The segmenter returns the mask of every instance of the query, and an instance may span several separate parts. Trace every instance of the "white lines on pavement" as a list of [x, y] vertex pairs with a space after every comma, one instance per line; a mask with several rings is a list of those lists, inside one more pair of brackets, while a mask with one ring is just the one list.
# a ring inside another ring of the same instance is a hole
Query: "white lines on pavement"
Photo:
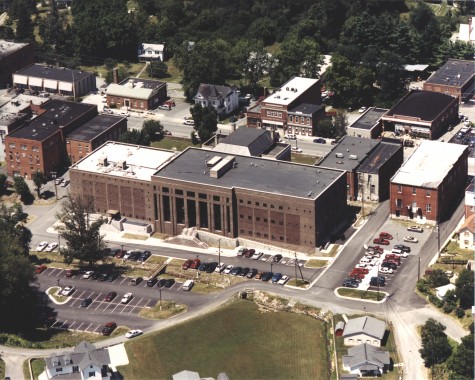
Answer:
[[124, 279], [119, 283], [121, 284], [128, 279], [128, 277], [124, 277]]

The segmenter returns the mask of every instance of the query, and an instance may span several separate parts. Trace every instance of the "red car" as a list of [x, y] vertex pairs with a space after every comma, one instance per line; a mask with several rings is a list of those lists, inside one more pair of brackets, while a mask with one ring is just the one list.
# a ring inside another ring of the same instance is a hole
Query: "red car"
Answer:
[[394, 237], [390, 234], [386, 232], [381, 232], [379, 235], [379, 236], [381, 239], [392, 240], [393, 238]]
[[73, 277], [75, 275], [75, 271], [73, 269], [69, 269], [65, 271], [65, 277]]
[[36, 274], [40, 274], [46, 270], [47, 268], [47, 266], [43, 264], [40, 265], [35, 267], [35, 272]]
[[192, 263], [190, 267], [192, 269], [197, 269], [201, 264], [200, 259], [196, 258]]
[[115, 258], [121, 259], [119, 258], [123, 258], [124, 254], [125, 256], [125, 252], [124, 250], [120, 250], [116, 253]]
[[110, 322], [105, 325], [105, 326], [102, 330], [102, 335], [107, 336], [108, 336], [116, 329], [117, 325], [115, 322]]
[[170, 105], [171, 107], [175, 107], [176, 105], [175, 101], [171, 100], [167, 100], [169, 101], [165, 101], [164, 104]]
[[373, 241], [374, 244], [384, 245], [388, 245], [390, 244], [389, 240], [384, 239], [380, 237], [376, 238]]
[[182, 269], [185, 270], [189, 269], [193, 263], [193, 260], [191, 259], [189, 259], [185, 261], [182, 266]]
[[105, 298], [105, 301], [110, 302], [117, 296], [117, 293], [115, 292], [109, 292]]

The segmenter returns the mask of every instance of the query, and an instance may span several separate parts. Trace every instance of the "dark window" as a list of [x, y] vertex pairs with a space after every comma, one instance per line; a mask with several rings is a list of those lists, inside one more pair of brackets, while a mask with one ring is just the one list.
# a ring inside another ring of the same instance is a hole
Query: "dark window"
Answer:
[[264, 238], [268, 238], [268, 234], [266, 232], [264, 235]]
[[221, 205], [217, 204], [214, 204], [213, 206], [214, 218], [215, 230], [222, 230], [221, 215]]
[[196, 205], [194, 200], [192, 199], [188, 199], [187, 202], [187, 207], [188, 223], [188, 227], [191, 227], [196, 226]]
[[169, 192], [169, 188], [167, 187], [162, 187], [162, 192], [164, 193], [168, 193]]
[[202, 199], [207, 199], [207, 195], [202, 193], [199, 193], [199, 198]]
[[239, 203], [242, 204], [243, 202], [243, 200], [241, 199], [239, 199]]
[[247, 204], [250, 205], [251, 205], [252, 202], [251, 201], [247, 201]]
[[266, 222], [267, 224], [268, 220], [267, 218], [266, 218], [264, 218], [264, 222]]
[[179, 195], [183, 195], [183, 190], [175, 189], [175, 194]]
[[163, 209], [164, 221], [169, 221], [171, 220], [170, 209], [170, 200], [169, 196], [162, 196], [163, 202]]
[[200, 222], [200, 226], [203, 228], [208, 228], [209, 224], [208, 217], [208, 206], [206, 202], [199, 202], [199, 208]]
[[281, 206], [279, 206], [279, 210], [282, 210], [284, 208]]
[[244, 217], [241, 213], [240, 215], [240, 219], [243, 219]]
[[248, 220], [251, 220], [252, 218], [252, 216], [248, 215]]
[[275, 220], [271, 220], [271, 224], [275, 224]]
[[260, 217], [256, 217], [256, 221], [260, 221]]
[[259, 202], [255, 202], [256, 207], [257, 206], [260, 206]]
[[219, 202], [220, 200], [220, 196], [213, 196], [213, 201], [215, 201]]
[[195, 197], [195, 192], [187, 191], [187, 196], [190, 197]]

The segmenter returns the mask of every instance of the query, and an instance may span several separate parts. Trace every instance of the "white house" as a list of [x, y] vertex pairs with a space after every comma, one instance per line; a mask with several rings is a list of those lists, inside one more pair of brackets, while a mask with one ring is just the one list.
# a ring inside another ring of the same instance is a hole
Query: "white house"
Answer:
[[445, 296], [448, 291], [451, 290], [455, 290], [456, 288], [456, 286], [454, 284], [450, 283], [446, 285], [445, 285], [435, 288], [437, 297], [442, 300]]
[[111, 373], [109, 366], [111, 359], [107, 349], [98, 349], [92, 344], [83, 341], [74, 348], [72, 352], [58, 355], [54, 354], [52, 356], [45, 358], [46, 366], [45, 371], [38, 376], [39, 380], [61, 379], [74, 380], [107, 380], [111, 379]]
[[239, 108], [238, 90], [235, 86], [232, 87], [208, 84], [201, 83], [197, 92], [197, 93], [194, 97], [195, 104], [200, 104], [204, 107], [211, 106], [216, 109], [217, 113], [221, 116], [230, 114]]
[[348, 346], [354, 346], [366, 343], [379, 348], [385, 333], [386, 327], [384, 322], [368, 316], [361, 317], [349, 320], [345, 326], [343, 334], [344, 344]]
[[369, 344], [364, 343], [348, 349], [348, 355], [342, 355], [343, 369], [350, 372], [352, 374], [356, 374], [360, 376], [380, 376], [388, 370], [390, 363], [390, 357], [389, 352], [381, 350]]
[[138, 56], [139, 62], [164, 61], [165, 49], [165, 44], [155, 44], [143, 43], [139, 45], [138, 52]]
[[458, 39], [459, 41], [470, 42], [475, 45], [475, 17], [470, 17], [469, 19], [469, 23], [467, 24], [460, 24], [459, 29]]
[[475, 228], [474, 224], [475, 214], [471, 214], [473, 215], [468, 216], [463, 224], [460, 228], [458, 232], [459, 232], [459, 247], [462, 249], [468, 249], [473, 250], [475, 246], [474, 245], [474, 236]]

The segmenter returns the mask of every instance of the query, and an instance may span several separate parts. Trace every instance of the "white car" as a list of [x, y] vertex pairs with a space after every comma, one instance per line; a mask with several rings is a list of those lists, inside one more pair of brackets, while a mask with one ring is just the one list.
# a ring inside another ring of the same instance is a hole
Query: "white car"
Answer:
[[87, 271], [83, 274], [82, 278], [87, 279], [91, 278], [94, 273], [94, 271]]
[[289, 281], [289, 277], [287, 275], [283, 275], [285, 276], [282, 276], [280, 280], [276, 283], [280, 285], [284, 285]]
[[293, 152], [302, 153], [302, 149], [297, 147], [292, 147], [291, 149]]
[[423, 232], [423, 228], [418, 226], [411, 226], [406, 229], [411, 232], [416, 232], [421, 233]]
[[133, 252], [134, 251], [130, 250], [128, 251], [124, 254], [123, 259], [125, 260], [129, 259], [129, 258]]
[[221, 273], [225, 268], [227, 266], [223, 263], [220, 263], [215, 269], [216, 274], [217, 273]]
[[360, 107], [358, 111], [360, 113], [364, 113], [365, 112], [367, 108], [365, 107]]
[[63, 179], [64, 178], [60, 177], [55, 179], [55, 184], [58, 185], [62, 183]]
[[49, 244], [48, 244], [46, 248], [46, 251], [50, 252], [57, 248], [58, 247], [58, 243], [54, 242], [53, 242]]
[[230, 274], [231, 272], [234, 268], [234, 266], [232, 265], [228, 265], [224, 270], [224, 274]]
[[69, 180], [64, 180], [61, 184], [60, 186], [64, 188], [65, 187], [67, 187], [70, 182]]
[[144, 331], [136, 329], [138, 330], [131, 330], [125, 334], [125, 337], [129, 339], [143, 334], [143, 332]]
[[43, 251], [48, 245], [48, 242], [44, 241], [42, 242], [40, 242], [36, 248], [36, 251], [39, 252]]
[[412, 236], [405, 236], [403, 239], [404, 242], [417, 243], [418, 243], [418, 239]]
[[121, 300], [122, 305], [123, 304], [127, 304], [133, 297], [132, 293], [129, 292], [129, 293], [124, 294], [124, 295]]
[[186, 119], [183, 124], [187, 125], [194, 126], [194, 120], [190, 119]]
[[256, 260], [260, 259], [263, 255], [263, 252], [257, 252], [257, 251], [252, 255], [251, 259]]
[[385, 267], [383, 267], [379, 269], [379, 272], [382, 273], [391, 274], [393, 273], [393, 269]]
[[61, 292], [61, 295], [66, 296], [70, 296], [74, 291], [75, 290], [73, 286], [69, 285], [70, 286], [66, 286]]
[[407, 252], [403, 251], [401, 253], [397, 253], [396, 255], [403, 258], [407, 258], [409, 255]]

